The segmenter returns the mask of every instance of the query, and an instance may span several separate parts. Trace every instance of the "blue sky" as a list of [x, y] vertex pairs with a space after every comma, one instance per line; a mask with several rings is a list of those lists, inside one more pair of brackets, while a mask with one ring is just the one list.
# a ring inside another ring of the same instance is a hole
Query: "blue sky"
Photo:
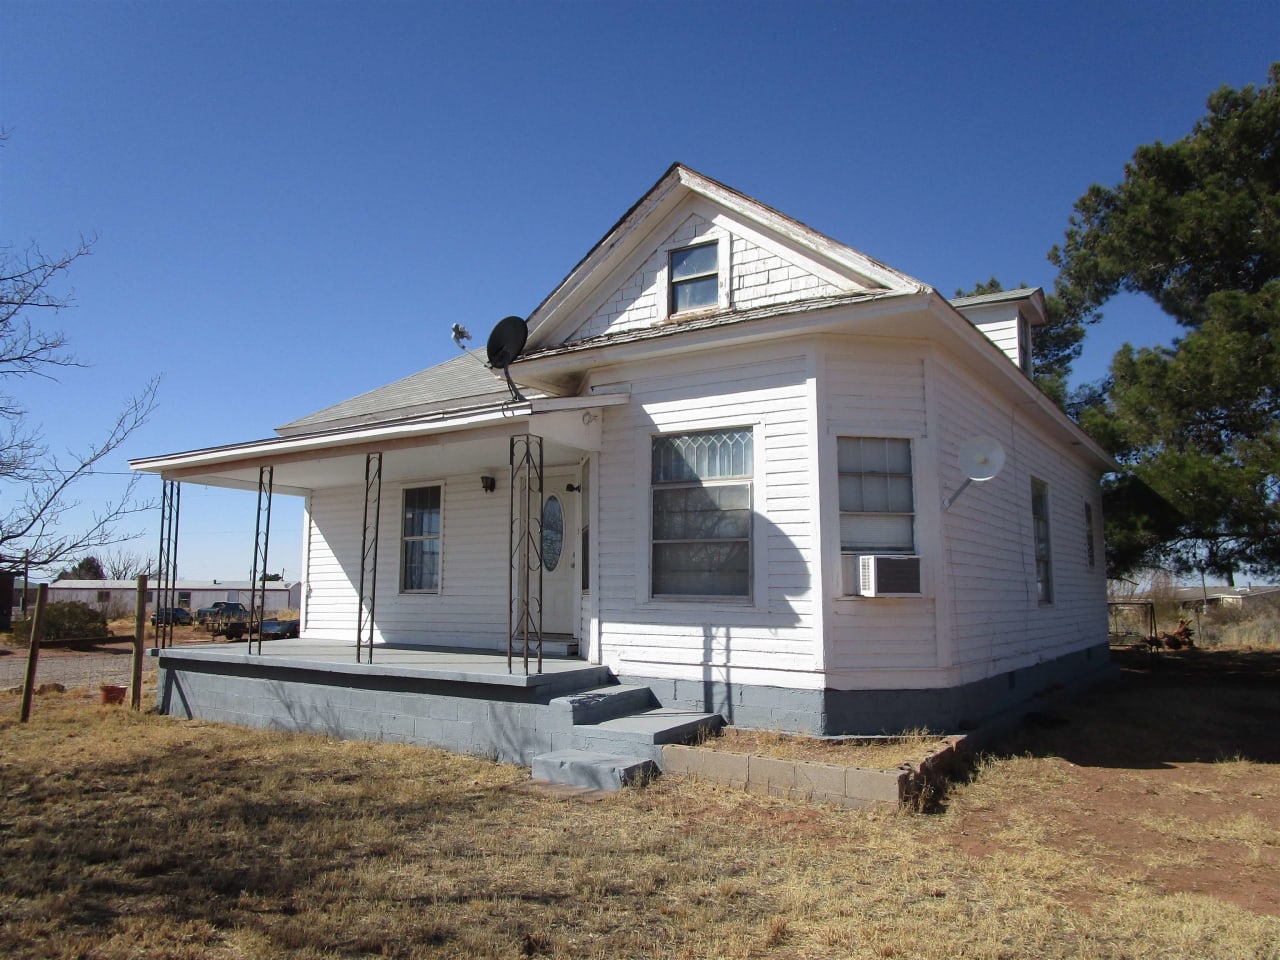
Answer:
[[[96, 234], [93, 256], [78, 262], [66, 288], [77, 304], [53, 320], [91, 368], [15, 387], [55, 449], [79, 449], [105, 431], [116, 407], [154, 373], [164, 373], [159, 410], [107, 470], [124, 473], [126, 459], [269, 436], [275, 426], [453, 356], [449, 325], [460, 321], [482, 336], [500, 316], [529, 313], [619, 216], [677, 159], [947, 293], [989, 277], [1051, 287], [1047, 250], [1062, 237], [1074, 200], [1093, 182], [1116, 184], [1136, 145], [1185, 136], [1219, 85], [1264, 84], [1269, 63], [1280, 58], [1280, 5], [1271, 2], [525, 3], [6, 2], [0, 8], [0, 124], [10, 135], [0, 155], [0, 241], [58, 251]], [[252, 554], [253, 496], [185, 485], [179, 559], [182, 578], [247, 578]], [[1175, 328], [1142, 300], [1116, 301], [1090, 333], [1076, 379], [1098, 379], [1118, 345], [1167, 343]], [[301, 503], [277, 497], [270, 567], [301, 574]], [[106, 475], [81, 491], [86, 507], [124, 482]], [[131, 550], [155, 553], [158, 517], [152, 517]]]

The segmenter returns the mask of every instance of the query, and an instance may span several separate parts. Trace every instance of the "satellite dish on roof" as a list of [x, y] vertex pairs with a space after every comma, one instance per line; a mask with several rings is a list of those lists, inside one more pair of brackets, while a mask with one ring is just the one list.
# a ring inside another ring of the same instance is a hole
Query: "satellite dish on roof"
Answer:
[[950, 508], [969, 484], [975, 481], [982, 482], [992, 479], [1000, 473], [1005, 463], [1005, 451], [1000, 441], [988, 436], [976, 436], [962, 444], [959, 450], [959, 464], [966, 478], [951, 496], [943, 501], [943, 511]]
[[509, 374], [509, 366], [519, 355], [527, 341], [528, 329], [526, 321], [518, 316], [508, 316], [499, 321], [490, 333], [487, 343], [488, 363], [491, 369], [499, 369], [503, 371], [514, 401], [524, 401]]

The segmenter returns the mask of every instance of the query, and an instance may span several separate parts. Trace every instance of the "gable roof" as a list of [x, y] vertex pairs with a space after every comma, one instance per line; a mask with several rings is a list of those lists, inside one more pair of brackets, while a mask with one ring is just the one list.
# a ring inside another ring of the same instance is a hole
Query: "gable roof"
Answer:
[[[599, 363], [641, 355], [651, 358], [723, 344], [834, 330], [859, 332], [871, 336], [942, 338], [995, 370], [997, 380], [1040, 409], [1046, 424], [1065, 430], [1110, 470], [1116, 467], [1107, 455], [1040, 392], [961, 311], [986, 311], [1016, 302], [1029, 304], [1043, 317], [1043, 292], [1037, 289], [1020, 289], [947, 301], [933, 288], [677, 162], [606, 233], [530, 315], [527, 347], [512, 365], [513, 375], [530, 401], [559, 404], [577, 393], [589, 369]], [[725, 231], [773, 244], [837, 281], [818, 293], [751, 306], [729, 307], [675, 322], [631, 324], [619, 329], [579, 330], [583, 317], [624, 278], [634, 276], [636, 265], [669, 244], [672, 225], [684, 222], [693, 210], [718, 219]], [[502, 408], [510, 399], [503, 380], [473, 351], [276, 428], [287, 443], [354, 430], [387, 430], [423, 417], [466, 421], [481, 410]]]
[[737, 220], [778, 238], [848, 279], [847, 293], [916, 294], [930, 289], [927, 285], [823, 234], [766, 205], [680, 163], [675, 163], [616, 223], [529, 316], [529, 353], [550, 346], [599, 284], [608, 279], [617, 264], [656, 241], [655, 234], [682, 205], [695, 198], [705, 199]]

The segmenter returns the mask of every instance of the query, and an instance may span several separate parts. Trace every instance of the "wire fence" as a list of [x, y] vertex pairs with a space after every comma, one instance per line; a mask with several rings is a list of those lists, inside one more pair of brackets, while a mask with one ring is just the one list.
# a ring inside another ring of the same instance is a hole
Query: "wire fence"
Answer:
[[[35, 686], [56, 683], [68, 689], [84, 687], [94, 689], [102, 685], [127, 685], [131, 682], [132, 662], [131, 650], [122, 648], [105, 651], [101, 649], [84, 650], [56, 649], [46, 650], [42, 648], [38, 659]], [[27, 664], [27, 649], [14, 648], [0, 658], [0, 689], [20, 688], [24, 682]], [[155, 659], [148, 657], [143, 660], [143, 681], [155, 675]]]

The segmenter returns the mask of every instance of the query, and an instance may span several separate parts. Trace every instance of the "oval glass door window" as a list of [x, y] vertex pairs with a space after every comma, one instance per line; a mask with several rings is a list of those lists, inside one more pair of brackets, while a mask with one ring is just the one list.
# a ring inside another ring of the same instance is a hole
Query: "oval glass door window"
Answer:
[[562, 505], [557, 497], [553, 496], [544, 503], [542, 522], [542, 554], [543, 566], [546, 571], [552, 572], [557, 568], [562, 555], [564, 531], [564, 517]]

